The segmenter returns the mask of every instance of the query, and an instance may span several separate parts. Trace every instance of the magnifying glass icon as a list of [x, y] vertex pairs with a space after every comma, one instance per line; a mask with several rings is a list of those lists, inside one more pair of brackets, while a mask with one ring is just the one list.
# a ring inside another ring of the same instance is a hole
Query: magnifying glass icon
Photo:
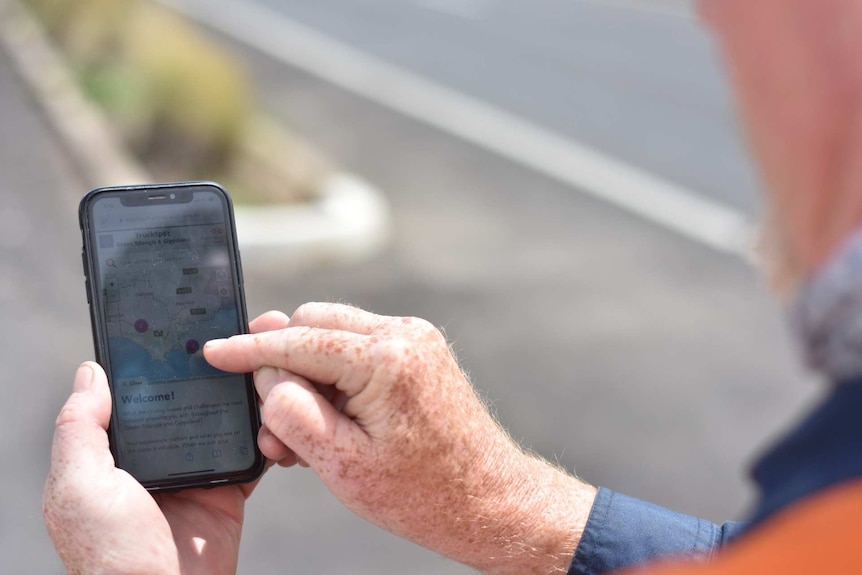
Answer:
[[106, 265], [109, 267], [113, 267], [116, 268], [115, 262], [114, 259], [107, 259], [106, 261]]

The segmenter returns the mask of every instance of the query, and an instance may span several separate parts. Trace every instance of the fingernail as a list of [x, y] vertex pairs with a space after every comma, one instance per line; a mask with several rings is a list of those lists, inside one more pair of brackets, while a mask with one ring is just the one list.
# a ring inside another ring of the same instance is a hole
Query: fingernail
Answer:
[[260, 384], [274, 385], [280, 377], [280, 370], [274, 367], [264, 366], [256, 372], [255, 381]]
[[214, 339], [206, 342], [204, 346], [206, 350], [212, 351], [217, 349], [225, 343], [226, 339]]
[[73, 391], [78, 392], [83, 392], [88, 390], [91, 388], [95, 375], [92, 367], [87, 363], [83, 363], [78, 367], [74, 380], [73, 387]]

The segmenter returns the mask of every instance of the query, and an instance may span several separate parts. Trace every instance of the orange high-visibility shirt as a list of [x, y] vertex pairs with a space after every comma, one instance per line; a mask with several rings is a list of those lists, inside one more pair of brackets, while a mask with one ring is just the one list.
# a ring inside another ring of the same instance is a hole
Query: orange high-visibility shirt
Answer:
[[719, 552], [712, 560], [697, 562], [657, 563], [624, 571], [624, 575], [737, 575], [742, 574], [765, 575], [817, 575], [862, 574], [862, 480], [853, 480], [808, 497], [780, 512]]

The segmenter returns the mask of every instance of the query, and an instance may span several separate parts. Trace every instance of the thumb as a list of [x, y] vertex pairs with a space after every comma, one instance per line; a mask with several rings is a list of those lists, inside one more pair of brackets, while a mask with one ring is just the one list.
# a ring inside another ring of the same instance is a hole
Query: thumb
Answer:
[[261, 412], [264, 424], [275, 436], [320, 475], [327, 475], [336, 453], [351, 452], [361, 448], [361, 442], [368, 437], [356, 424], [335, 408], [308, 380], [283, 369], [264, 367], [257, 372], [255, 380], [257, 390], [263, 401]]
[[52, 472], [62, 472], [73, 468], [91, 471], [93, 465], [114, 465], [108, 446], [107, 430], [111, 413], [111, 398], [106, 375], [101, 366], [93, 362], [84, 362], [77, 370], [73, 385], [73, 392], [61, 410], [56, 422], [52, 451]]

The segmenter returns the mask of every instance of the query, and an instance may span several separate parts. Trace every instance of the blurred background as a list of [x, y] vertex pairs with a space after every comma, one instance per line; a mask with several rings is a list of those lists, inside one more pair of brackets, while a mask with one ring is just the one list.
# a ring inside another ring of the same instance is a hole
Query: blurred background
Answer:
[[[715, 521], [742, 517], [753, 496], [746, 466], [819, 392], [796, 361], [780, 312], [745, 253], [759, 214], [756, 177], [745, 150], [714, 44], [687, 0], [316, 0], [107, 1], [1, 0], [0, 5], [0, 190], [3, 200], [0, 234], [0, 307], [4, 320], [0, 369], [8, 398], [0, 404], [1, 487], [0, 550], [7, 573], [62, 573], [41, 521], [39, 497], [48, 466], [53, 419], [68, 394], [76, 365], [93, 354], [80, 260], [77, 201], [91, 187], [121, 183], [107, 180], [114, 151], [152, 180], [211, 178], [224, 182], [241, 204], [319, 209], [322, 190], [340, 174], [360, 178], [386, 200], [388, 220], [376, 223], [389, 241], [350, 258], [303, 243], [319, 257], [292, 258], [294, 219], [286, 221], [273, 245], [243, 244], [249, 315], [317, 300], [349, 302], [383, 314], [423, 316], [446, 330], [465, 369], [504, 425], [523, 445], [596, 483]], [[467, 569], [383, 533], [343, 510], [307, 469], [269, 472], [249, 503], [239, 573], [469, 573]], [[114, 137], [103, 150], [80, 144], [90, 134], [77, 109], [63, 108], [53, 67], [34, 62], [41, 40], [18, 10], [23, 7], [44, 29], [73, 83]], [[368, 215], [347, 205], [348, 220]]]

